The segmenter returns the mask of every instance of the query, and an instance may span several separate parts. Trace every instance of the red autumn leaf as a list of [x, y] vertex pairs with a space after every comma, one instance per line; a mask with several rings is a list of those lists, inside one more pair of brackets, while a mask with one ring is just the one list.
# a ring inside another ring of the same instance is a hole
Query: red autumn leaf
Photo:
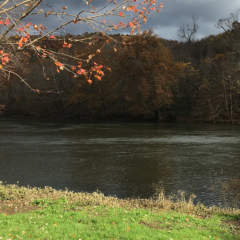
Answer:
[[8, 63], [10, 60], [9, 55], [8, 54], [4, 54], [1, 60], [2, 60], [2, 64], [4, 65]]
[[78, 62], [78, 63], [77, 67], [80, 68], [82, 67], [82, 62]]
[[25, 30], [24, 27], [20, 27], [22, 28], [17, 28], [19, 29], [17, 30], [21, 32]]
[[136, 25], [132, 22], [129, 22], [130, 29], [131, 28], [132, 28]]
[[23, 37], [23, 42], [25, 43], [29, 40], [30, 36], [31, 35], [27, 35]]
[[28, 28], [33, 24], [30, 22], [26, 24], [25, 27]]
[[86, 73], [85, 69], [79, 69], [76, 73], [79, 75], [84, 75]]
[[64, 48], [71, 48], [72, 46], [72, 44], [65, 42], [64, 42], [62, 46]]
[[55, 39], [57, 38], [53, 35], [49, 36], [49, 39]]
[[100, 70], [96, 72], [101, 76], [104, 76], [104, 72]]
[[9, 19], [5, 19], [4, 25], [9, 25], [10, 24], [10, 20]]

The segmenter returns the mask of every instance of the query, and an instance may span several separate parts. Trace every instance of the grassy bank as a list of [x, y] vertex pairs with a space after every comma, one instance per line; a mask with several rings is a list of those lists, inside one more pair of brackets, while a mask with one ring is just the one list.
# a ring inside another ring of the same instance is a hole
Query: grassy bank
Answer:
[[161, 194], [155, 199], [137, 199], [123, 200], [112, 197], [106, 197], [99, 193], [88, 194], [86, 193], [75, 193], [67, 191], [58, 191], [51, 188], [46, 188], [42, 189], [19, 187], [15, 185], [6, 185], [0, 184], [0, 239], [39, 239], [43, 240], [50, 239], [95, 239], [164, 239], [227, 239], [240, 239], [240, 211], [231, 209], [208, 208], [201, 205], [194, 205], [191, 198], [187, 202], [183, 195], [179, 200], [174, 202], [170, 199]]

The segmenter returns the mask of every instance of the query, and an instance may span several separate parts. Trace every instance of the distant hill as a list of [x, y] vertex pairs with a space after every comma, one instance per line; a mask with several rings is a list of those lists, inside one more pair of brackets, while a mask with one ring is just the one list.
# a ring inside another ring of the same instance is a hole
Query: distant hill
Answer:
[[[57, 73], [55, 64], [48, 59], [39, 59], [30, 52], [21, 56], [25, 64], [23, 69], [16, 69], [33, 88], [39, 89], [38, 93], [29, 91], [17, 78], [12, 77], [4, 86], [0, 100], [5, 103], [8, 114], [18, 114], [39, 117], [87, 120], [105, 120], [122, 119], [171, 121], [176, 120], [187, 121], [240, 122], [240, 28], [236, 25], [233, 30], [214, 36], [210, 36], [202, 40], [185, 43], [161, 39], [148, 32], [136, 36], [124, 35], [111, 35], [112, 40], [107, 42], [100, 34], [93, 33], [88, 35], [96, 36], [96, 40], [92, 46], [85, 45], [83, 40], [88, 34], [77, 36], [68, 35], [60, 37], [55, 41], [45, 40], [41, 41], [42, 46], [46, 45], [51, 49], [75, 56], [87, 56], [101, 48], [101, 53], [95, 55], [84, 68], [89, 69], [96, 61], [104, 66], [104, 76], [101, 81], [94, 78], [92, 84], [88, 83], [84, 77], [74, 78], [71, 73], [64, 71]], [[62, 49], [63, 38], [72, 41], [72, 49]]]

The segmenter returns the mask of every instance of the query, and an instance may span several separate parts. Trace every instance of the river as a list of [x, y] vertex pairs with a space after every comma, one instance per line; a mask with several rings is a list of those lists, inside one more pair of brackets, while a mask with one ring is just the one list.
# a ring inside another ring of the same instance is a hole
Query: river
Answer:
[[196, 200], [209, 206], [214, 205], [223, 206], [234, 200], [222, 191], [222, 186], [227, 183], [240, 178], [240, 126], [224, 125], [192, 124], [133, 123], [53, 123], [25, 120], [14, 120], [0, 119], [0, 180], [9, 183], [18, 183], [22, 185], [38, 186], [42, 187], [47, 185], [59, 189], [67, 189], [75, 191], [81, 191], [92, 192], [98, 190], [107, 195], [112, 195], [123, 198], [130, 197], [137, 197], [146, 198], [154, 196], [163, 188], [167, 194], [174, 194], [181, 190], [187, 193], [193, 193], [197, 196]]

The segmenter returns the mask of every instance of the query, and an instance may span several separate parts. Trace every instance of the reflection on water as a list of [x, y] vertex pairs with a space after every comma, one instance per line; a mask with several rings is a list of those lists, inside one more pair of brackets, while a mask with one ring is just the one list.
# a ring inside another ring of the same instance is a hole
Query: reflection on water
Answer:
[[214, 204], [223, 205], [223, 197], [218, 187], [223, 183], [232, 179], [240, 178], [240, 150], [239, 146], [240, 140], [240, 126], [212, 125], [195, 125], [183, 124], [179, 125], [169, 124], [134, 123], [128, 124], [124, 123], [104, 124], [58, 124], [33, 122], [29, 123], [25, 122], [0, 120], [0, 179], [9, 183], [19, 182], [24, 185], [41, 186], [48, 185], [62, 189], [66, 188], [76, 191], [86, 191], [90, 192], [99, 190], [108, 195], [115, 195], [121, 197], [150, 197], [160, 188], [164, 188], [167, 194], [174, 193], [180, 190], [195, 194], [202, 203], [210, 205]]

